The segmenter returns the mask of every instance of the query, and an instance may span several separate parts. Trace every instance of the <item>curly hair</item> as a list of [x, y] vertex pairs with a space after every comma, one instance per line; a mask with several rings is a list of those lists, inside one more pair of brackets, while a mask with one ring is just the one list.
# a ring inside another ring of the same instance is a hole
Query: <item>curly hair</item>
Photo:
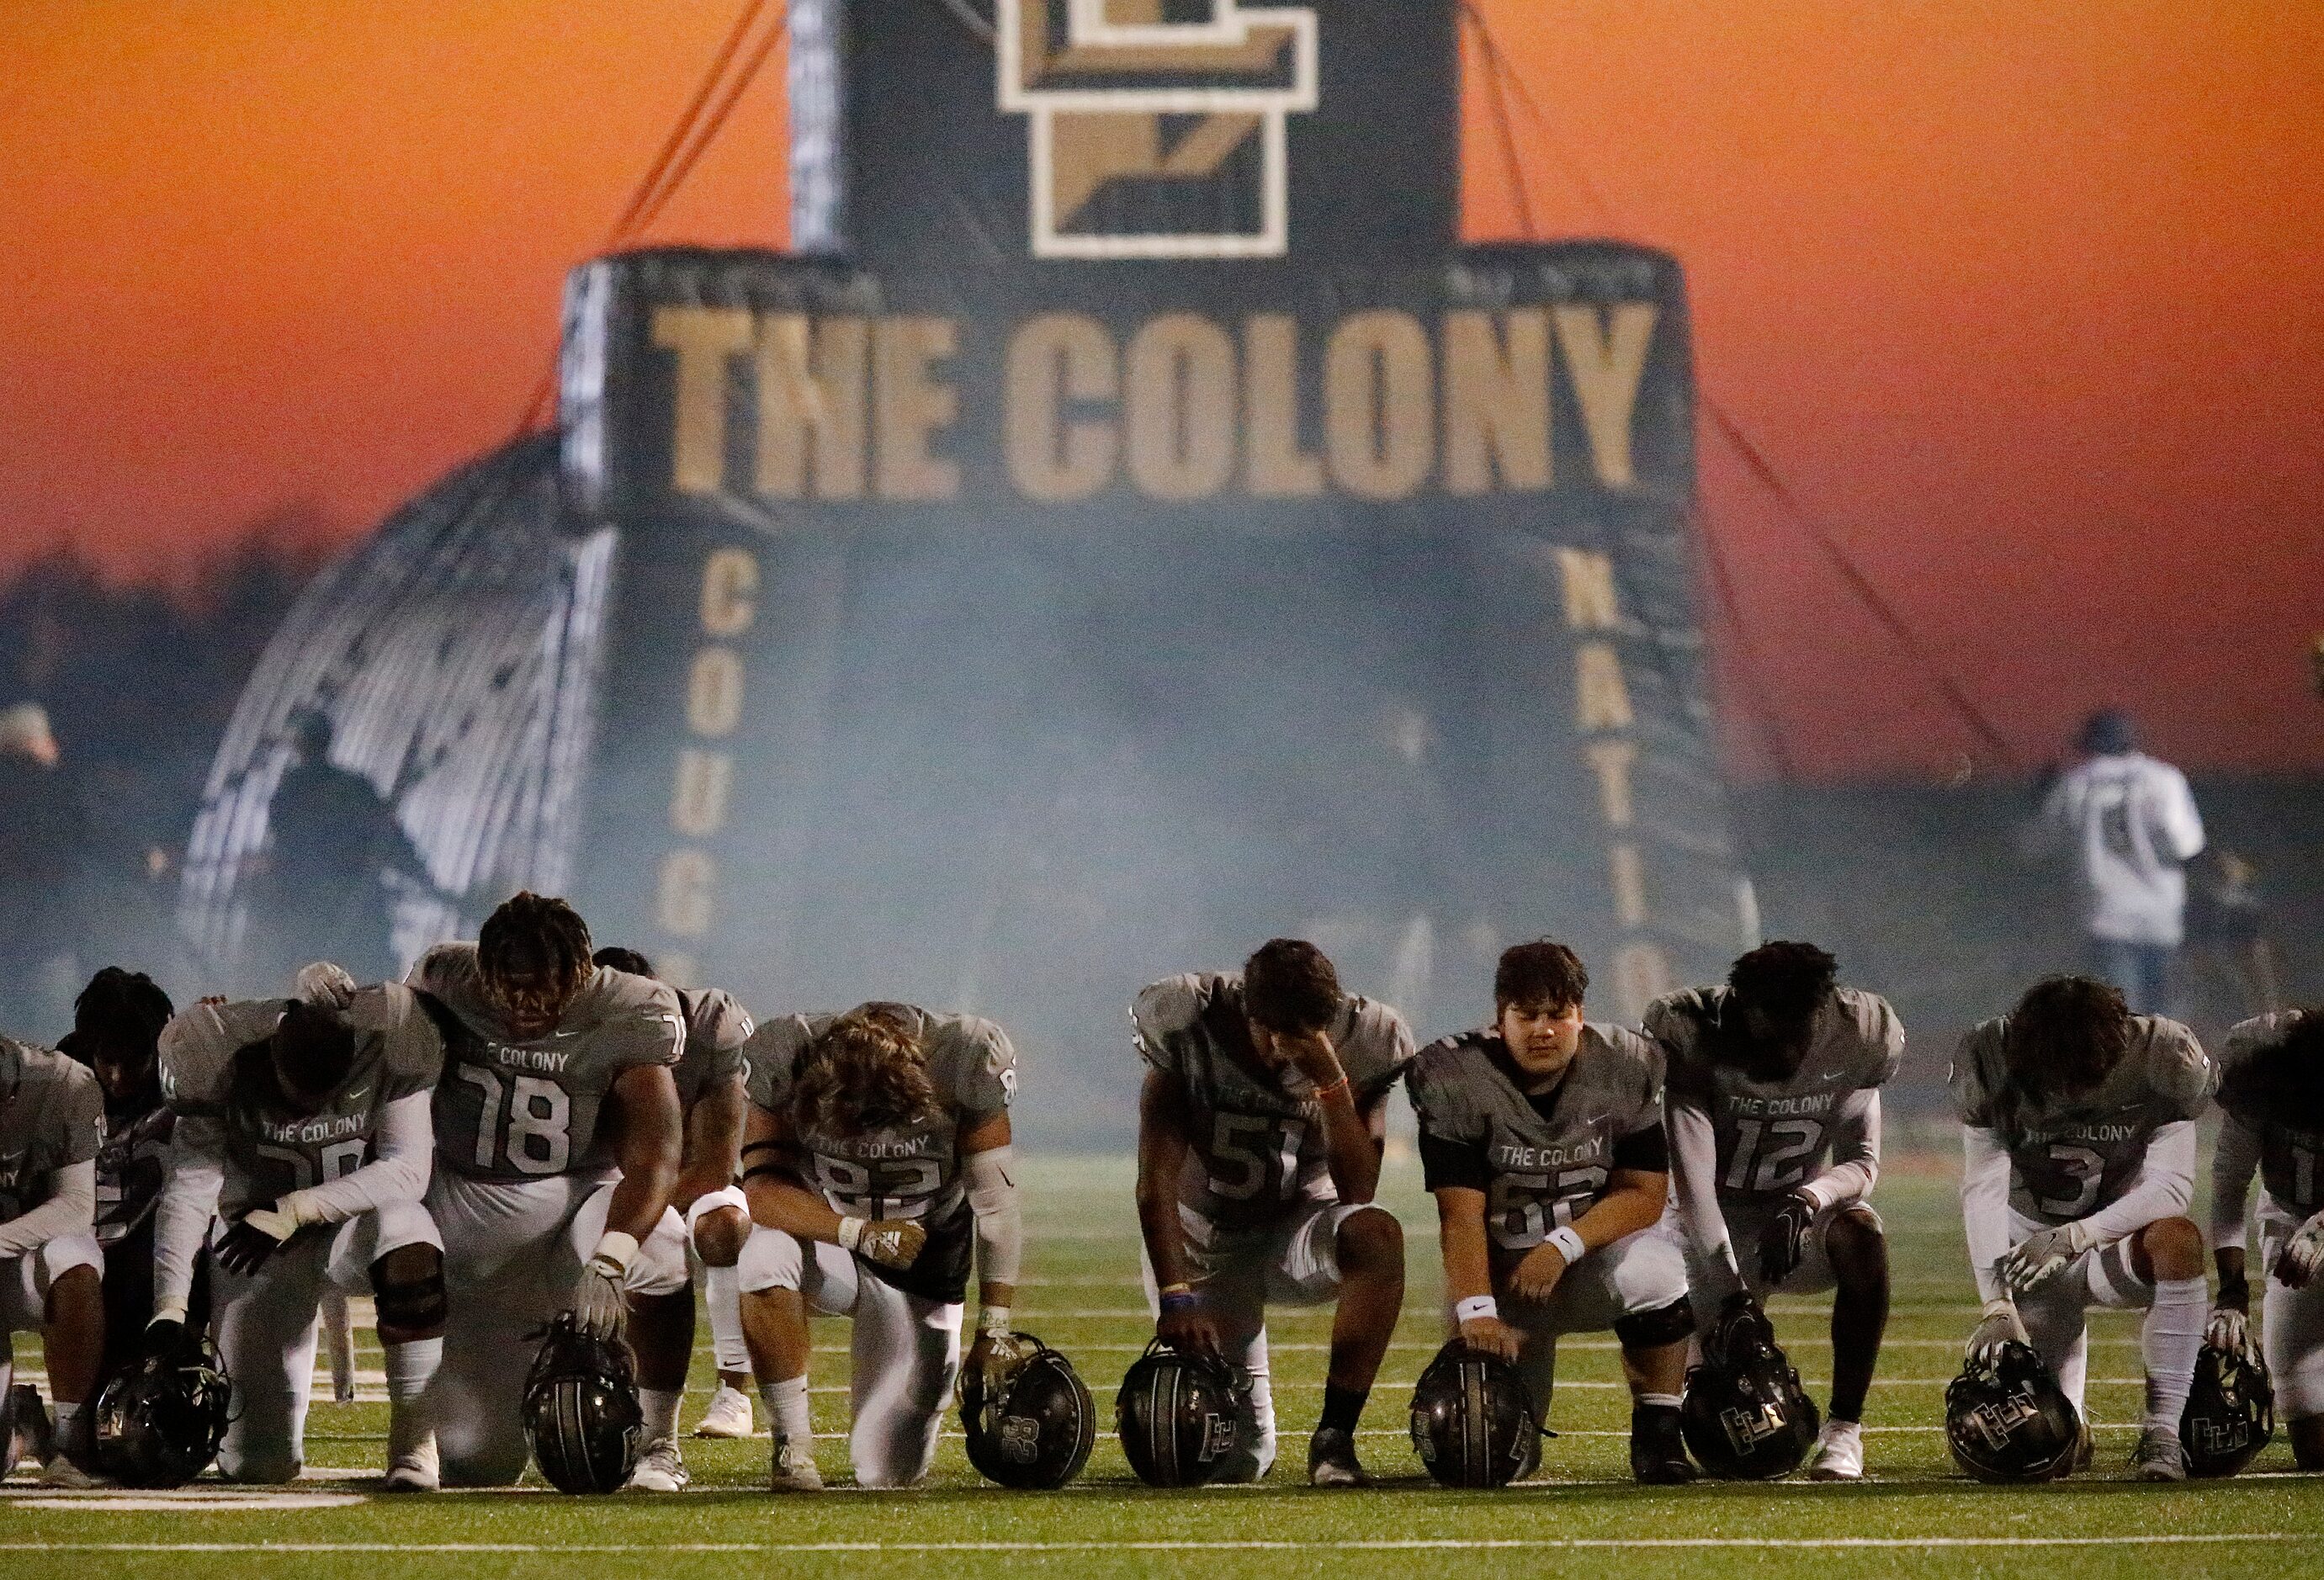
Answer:
[[794, 1062], [791, 1095], [793, 1122], [801, 1130], [854, 1136], [935, 1116], [939, 1107], [918, 1030], [905, 1006], [870, 1003], [841, 1015], [801, 1049]]
[[1498, 960], [1493, 989], [1497, 1012], [1515, 1006], [1526, 1010], [1547, 1008], [1577, 1009], [1582, 1005], [1590, 979], [1587, 969], [1571, 948], [1555, 941], [1543, 939], [1510, 946]]
[[1741, 1007], [1755, 1008], [1779, 1024], [1797, 1024], [1814, 1014], [1832, 993], [1837, 976], [1837, 961], [1831, 954], [1812, 943], [1790, 940], [1766, 942], [1738, 958], [1730, 968], [1727, 982]]
[[2263, 1120], [2289, 1114], [2314, 1114], [2324, 1107], [2324, 1006], [2312, 1006], [2292, 1014], [2281, 1037], [2229, 1072], [2223, 1080], [2218, 1098], [2222, 1107], [2246, 1118]]
[[1333, 962], [1317, 946], [1305, 941], [1277, 938], [1264, 944], [1246, 960], [1243, 975], [1244, 1008], [1250, 1020], [1272, 1032], [1296, 1034], [1327, 1027], [1339, 1012], [1343, 997]]
[[2022, 1101], [2079, 1094], [2096, 1089], [2128, 1052], [2131, 1015], [2120, 990], [2101, 980], [2074, 974], [2045, 978], [2028, 989], [2009, 1015], [2004, 1043], [2004, 1056], [2010, 1090]]
[[478, 966], [489, 977], [548, 969], [568, 980], [586, 977], [593, 968], [591, 938], [586, 923], [565, 899], [521, 891], [500, 905], [484, 923], [477, 939]]

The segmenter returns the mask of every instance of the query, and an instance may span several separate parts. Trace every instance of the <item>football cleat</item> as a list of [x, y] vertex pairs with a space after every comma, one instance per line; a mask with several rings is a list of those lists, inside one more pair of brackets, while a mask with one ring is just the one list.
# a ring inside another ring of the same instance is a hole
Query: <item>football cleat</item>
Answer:
[[1513, 1364], [1453, 1338], [1438, 1352], [1417, 1381], [1410, 1414], [1410, 1438], [1432, 1477], [1444, 1486], [1489, 1489], [1526, 1477], [1537, 1468], [1542, 1432], [1524, 1383]]
[[1824, 1482], [1861, 1480], [1863, 1474], [1863, 1450], [1860, 1423], [1827, 1419], [1804, 1465], [1808, 1480]]
[[749, 1395], [722, 1382], [714, 1393], [693, 1434], [696, 1438], [733, 1439], [748, 1438], [753, 1435], [755, 1425], [752, 1405]]
[[2205, 1478], [2231, 1475], [2240, 1471], [2273, 1439], [2274, 1424], [2273, 1384], [2264, 1364], [2249, 1346], [2222, 1347], [2208, 1341], [2198, 1358], [2179, 1432], [2193, 1475]]
[[392, 1458], [382, 1489], [389, 1493], [432, 1493], [440, 1485], [438, 1455], [435, 1438], [431, 1434], [415, 1447]]
[[2177, 1435], [2164, 1429], [2149, 1428], [2143, 1430], [2131, 1456], [2131, 1464], [2138, 1480], [2152, 1482], [2178, 1482], [2189, 1479], [2188, 1456]]
[[1642, 1485], [1683, 1485], [1697, 1480], [1699, 1473], [1688, 1458], [1679, 1410], [1667, 1406], [1637, 1404], [1633, 1407], [1629, 1459], [1634, 1478]]
[[88, 1490], [111, 1484], [104, 1479], [81, 1469], [66, 1455], [60, 1451], [52, 1455], [44, 1465], [40, 1480], [42, 1486], [60, 1490]]
[[825, 1484], [809, 1444], [778, 1438], [774, 1441], [771, 1455], [770, 1487], [772, 1492], [820, 1493]]
[[1309, 1481], [1313, 1486], [1334, 1488], [1364, 1487], [1372, 1485], [1372, 1479], [1358, 1460], [1352, 1434], [1343, 1429], [1320, 1427], [1312, 1437], [1309, 1450]]
[[1065, 1356], [1029, 1334], [1014, 1335], [1015, 1362], [1004, 1371], [976, 1368], [961, 1378], [960, 1404], [967, 1456], [980, 1474], [1000, 1485], [1026, 1490], [1050, 1490], [1066, 1484], [1081, 1472], [1093, 1446], [1096, 1415], [1091, 1393]]
[[675, 1493], [683, 1491], [691, 1479], [675, 1443], [671, 1438], [660, 1438], [650, 1443], [640, 1456], [625, 1484], [627, 1490], [652, 1493]]

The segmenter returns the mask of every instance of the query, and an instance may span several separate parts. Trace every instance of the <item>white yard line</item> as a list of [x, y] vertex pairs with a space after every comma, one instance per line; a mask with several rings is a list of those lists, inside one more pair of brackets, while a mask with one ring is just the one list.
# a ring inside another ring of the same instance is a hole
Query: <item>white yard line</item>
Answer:
[[2307, 1534], [2282, 1530], [2215, 1533], [2135, 1533], [2089, 1537], [2061, 1536], [1840, 1538], [1616, 1538], [1166, 1540], [1003, 1541], [848, 1541], [777, 1543], [568, 1544], [495, 1542], [152, 1542], [0, 1541], [0, 1551], [297, 1555], [392, 1553], [540, 1555], [785, 1554], [1027, 1554], [1119, 1551], [1199, 1553], [1244, 1551], [1336, 1552], [1601, 1550], [1861, 1549], [2136, 1548], [2275, 1543], [2307, 1539]]

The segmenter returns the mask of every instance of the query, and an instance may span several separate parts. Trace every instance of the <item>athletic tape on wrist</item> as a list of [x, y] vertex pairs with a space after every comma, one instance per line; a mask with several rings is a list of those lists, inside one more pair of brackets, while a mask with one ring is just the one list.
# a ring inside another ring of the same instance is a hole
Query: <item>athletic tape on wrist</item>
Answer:
[[590, 1257], [592, 1263], [604, 1262], [617, 1271], [625, 1272], [639, 1249], [639, 1241], [633, 1236], [622, 1231], [608, 1230], [601, 1236]]
[[835, 1239], [840, 1247], [850, 1252], [856, 1251], [869, 1221], [860, 1217], [842, 1216]]
[[978, 1332], [1003, 1337], [1011, 1332], [1011, 1309], [1006, 1306], [987, 1305], [981, 1307], [978, 1322]]

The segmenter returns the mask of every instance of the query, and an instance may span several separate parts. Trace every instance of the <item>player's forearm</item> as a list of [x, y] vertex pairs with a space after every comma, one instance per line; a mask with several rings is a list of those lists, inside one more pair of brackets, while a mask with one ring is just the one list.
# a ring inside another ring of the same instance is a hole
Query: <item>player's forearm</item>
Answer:
[[1609, 1190], [1572, 1222], [1572, 1227], [1586, 1247], [1593, 1250], [1654, 1225], [1664, 1213], [1667, 1193], [1667, 1177], [1665, 1173], [1617, 1169]]
[[1381, 1144], [1366, 1117], [1357, 1107], [1344, 1081], [1322, 1101], [1328, 1171], [1340, 1202], [1344, 1205], [1366, 1205], [1372, 1201], [1377, 1191], [1381, 1164]]
[[1881, 1138], [1882, 1116], [1877, 1089], [1866, 1089], [1850, 1094], [1840, 1105], [1834, 1120], [1831, 1158], [1827, 1166], [1800, 1190], [1820, 1209], [1853, 1205], [1869, 1197], [1877, 1180]]
[[1013, 1147], [1005, 1145], [965, 1155], [962, 1168], [964, 1187], [973, 1217], [981, 1302], [987, 1308], [1010, 1306], [1022, 1269], [1023, 1224], [1019, 1195], [1013, 1175]]
[[1669, 1188], [1676, 1193], [1680, 1220], [1701, 1261], [1708, 1269], [1724, 1272], [1734, 1289], [1743, 1285], [1716, 1189], [1716, 1141], [1712, 1124], [1706, 1110], [1696, 1100], [1673, 1096], [1665, 1108], [1672, 1168]]
[[2215, 1263], [2219, 1289], [2219, 1304], [2240, 1309], [2247, 1308], [2248, 1300], [2247, 1259], [2246, 1248], [2241, 1245], [2233, 1246], [2220, 1245], [2214, 1250]]
[[1192, 1282], [1178, 1208], [1182, 1171], [1190, 1161], [1182, 1107], [1175, 1084], [1158, 1071], [1149, 1071], [1141, 1090], [1135, 1204], [1148, 1260], [1160, 1288]]
[[53, 1171], [49, 1178], [49, 1199], [0, 1226], [0, 1261], [35, 1250], [60, 1236], [89, 1232], [95, 1222], [96, 1193], [95, 1162], [90, 1159]]
[[678, 1179], [671, 1190], [671, 1205], [683, 1214], [699, 1198], [725, 1189], [737, 1176], [747, 1106], [738, 1079], [728, 1086], [705, 1094], [687, 1114], [684, 1148]]
[[752, 1222], [803, 1240], [838, 1244], [841, 1217], [820, 1195], [808, 1190], [772, 1164], [755, 1165], [770, 1171], [746, 1178], [744, 1188]]
[[154, 1254], [154, 1315], [183, 1319], [189, 1303], [197, 1260], [208, 1236], [224, 1182], [224, 1138], [221, 1127], [212, 1119], [187, 1116], [176, 1124], [165, 1165], [165, 1180], [155, 1210]]
[[2010, 1248], [2009, 1192], [2011, 1166], [2007, 1154], [1992, 1131], [1981, 1127], [1963, 1125], [1964, 1168], [1960, 1190], [1966, 1243], [1981, 1300], [1989, 1301], [2006, 1297], [2008, 1291], [1996, 1265]]
[[2161, 1218], [2185, 1215], [2191, 1202], [2198, 1147], [2197, 1123], [2184, 1119], [2163, 1125], [2153, 1135], [2134, 1182], [2120, 1199], [2083, 1220], [2095, 1245], [2113, 1243]]
[[375, 1155], [364, 1165], [332, 1181], [290, 1193], [281, 1201], [301, 1225], [341, 1223], [393, 1201], [419, 1201], [426, 1192], [433, 1162], [432, 1094], [420, 1091], [395, 1100], [382, 1115]]
[[2259, 1164], [2260, 1137], [2257, 1129], [2233, 1113], [2225, 1116], [2213, 1157], [2209, 1230], [2212, 1245], [2220, 1251], [2234, 1247], [2240, 1265], [2244, 1247], [2247, 1245], [2247, 1214], [2250, 1182]]
[[606, 1232], [625, 1234], [642, 1243], [659, 1224], [678, 1177], [680, 1153], [677, 1125], [673, 1121], [664, 1135], [641, 1137], [622, 1147], [620, 1161], [621, 1175], [609, 1202]]
[[1492, 1295], [1490, 1263], [1484, 1222], [1484, 1193], [1463, 1188], [1448, 1187], [1436, 1190], [1446, 1300], [1456, 1307], [1463, 1300]]

